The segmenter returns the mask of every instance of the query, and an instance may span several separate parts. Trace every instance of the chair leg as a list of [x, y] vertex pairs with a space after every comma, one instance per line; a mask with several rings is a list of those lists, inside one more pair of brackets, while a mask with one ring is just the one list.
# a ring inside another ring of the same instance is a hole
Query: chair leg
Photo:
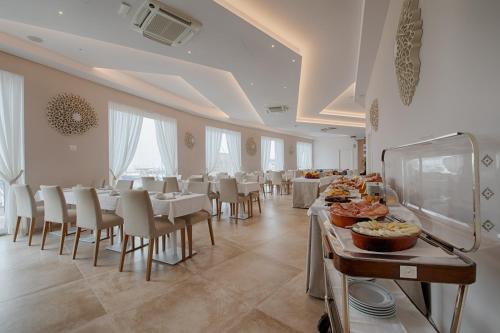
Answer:
[[146, 281], [150, 281], [151, 274], [152, 258], [154, 248], [155, 238], [151, 238], [149, 239], [148, 250], [147, 267], [146, 276]]
[[120, 230], [120, 241], [123, 241], [123, 235], [124, 237], [123, 232], [123, 225], [121, 225], [119, 226]]
[[261, 214], [261, 208], [260, 195], [257, 196], [257, 201], [259, 210], [259, 214]]
[[131, 236], [131, 241], [132, 249], [135, 249], [135, 236]]
[[163, 235], [162, 238], [162, 251], [165, 252], [166, 250], [166, 235]]
[[114, 227], [111, 227], [110, 230], [111, 230], [111, 234], [109, 235], [110, 239], [110, 244], [113, 245], [114, 245]]
[[208, 225], [209, 229], [210, 236], [212, 245], [215, 245], [214, 238], [214, 236], [212, 226], [212, 219], [209, 217], [207, 220]]
[[186, 258], [186, 232], [185, 228], [181, 228], [183, 229], [180, 229], [181, 235], [181, 250], [182, 260], [185, 260]]
[[60, 244], [59, 255], [62, 255], [63, 252], [64, 242], [66, 234], [67, 227], [67, 223], [62, 223], [61, 226], [61, 233]]
[[77, 227], [77, 228], [74, 240], [74, 244], [73, 248], [72, 259], [75, 259], [76, 257], [77, 250], [79, 242], [79, 240], [81, 232], [81, 227]]
[[140, 237], [140, 246], [143, 247], [144, 245], [144, 238], [142, 237]]
[[17, 218], [15, 230], [14, 235], [13, 242], [16, 242], [18, 233], [21, 220], [21, 218], [19, 215]]
[[193, 251], [192, 242], [192, 225], [187, 225], [187, 232], [189, 247], [189, 258], [193, 257], [192, 256]]
[[45, 221], [44, 224], [42, 235], [42, 239], [41, 250], [45, 249], [44, 248], [45, 243], [50, 223], [50, 222]]
[[31, 218], [31, 221], [29, 231], [29, 238], [28, 245], [31, 246], [33, 233], [35, 228], [35, 223], [36, 219], [35, 218]]
[[127, 246], [127, 244], [129, 237], [127, 234], [124, 234], [124, 237], [122, 243], [122, 247], [120, 261], [119, 268], [119, 272], [122, 272], [123, 270], [124, 262]]
[[236, 216], [235, 214], [236, 221], [238, 220], [239, 212], [239, 203], [234, 204], [236, 205]]
[[159, 252], [159, 238], [156, 238], [155, 241], [155, 253], [158, 254]]
[[97, 261], [99, 250], [100, 241], [101, 237], [101, 229], [98, 229], [96, 232], [95, 244], [94, 255], [94, 260], [93, 265], [95, 266], [97, 265]]

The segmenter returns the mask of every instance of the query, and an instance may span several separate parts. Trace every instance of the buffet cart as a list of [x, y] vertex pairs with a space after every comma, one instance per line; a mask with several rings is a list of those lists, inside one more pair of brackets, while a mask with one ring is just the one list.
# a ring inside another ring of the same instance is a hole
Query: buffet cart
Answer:
[[[473, 136], [467, 133], [456, 133], [445, 136], [384, 150], [382, 154], [382, 165], [384, 185], [395, 190], [400, 202], [389, 208], [392, 215], [414, 216], [421, 224], [422, 232], [413, 248], [396, 252], [378, 252], [362, 250], [353, 245], [349, 230], [334, 226], [330, 220], [330, 215], [328, 209], [316, 210], [316, 221], [320, 229], [323, 264], [323, 287], [325, 306], [331, 332], [363, 331], [367, 328], [353, 327], [350, 311], [349, 286], [349, 277], [365, 277], [394, 280], [403, 289], [404, 281], [411, 281], [420, 283], [440, 283], [457, 285], [457, 294], [449, 331], [453, 333], [459, 332], [462, 312], [466, 298], [468, 286], [476, 281], [476, 264], [465, 255], [479, 248], [480, 235], [479, 179], [477, 145]], [[426, 332], [431, 321], [431, 309], [419, 309], [415, 312], [427, 321], [427, 326], [419, 324], [417, 332]], [[409, 324], [395, 318], [404, 331], [413, 332], [416, 326], [415, 322]], [[371, 332], [378, 332], [376, 323], [372, 323]], [[419, 300], [411, 299], [412, 303], [418, 308]], [[310, 285], [308, 280], [308, 288], [319, 290], [317, 286]], [[310, 244], [310, 249], [318, 245]], [[308, 266], [313, 260], [309, 257]], [[383, 332], [391, 332], [389, 328]], [[411, 298], [410, 293], [404, 293]]]

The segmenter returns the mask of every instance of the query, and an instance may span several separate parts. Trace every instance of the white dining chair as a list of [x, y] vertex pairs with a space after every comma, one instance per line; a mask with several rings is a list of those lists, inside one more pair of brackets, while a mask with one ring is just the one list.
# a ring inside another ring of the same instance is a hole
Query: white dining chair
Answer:
[[120, 191], [129, 190], [133, 188], [134, 181], [132, 180], [126, 180], [120, 179], [120, 181], [119, 179], [114, 187], [115, 190]]
[[283, 183], [282, 172], [276, 171], [271, 171], [271, 190], [273, 193], [274, 189], [276, 189], [276, 193], [282, 194], [282, 187]]
[[44, 202], [45, 218], [43, 229], [41, 249], [43, 251], [46, 239], [46, 238], [50, 224], [54, 223], [61, 224], [61, 230], [59, 254], [62, 254], [63, 250], [65, 237], [67, 234], [68, 224], [76, 222], [76, 209], [67, 209], [66, 201], [63, 192], [59, 186], [44, 186], [40, 186]]
[[147, 186], [143, 186], [143, 189], [148, 191], [149, 192], [154, 192], [165, 193], [166, 183], [167, 182], [158, 180], [153, 180], [152, 182], [148, 183], [148, 185]]
[[95, 237], [94, 260], [93, 265], [96, 267], [101, 237], [101, 230], [111, 228], [111, 244], [113, 244], [113, 228], [116, 226], [122, 227], [123, 223], [123, 219], [119, 216], [115, 214], [102, 212], [97, 194], [95, 188], [74, 187], [73, 192], [76, 203], [77, 228], [73, 248], [72, 259], [75, 259], [81, 232], [84, 229], [93, 230]]
[[24, 218], [31, 223], [29, 225], [28, 240], [28, 245], [31, 246], [33, 233], [36, 226], [36, 221], [39, 217], [43, 219], [44, 209], [45, 208], [37, 206], [31, 189], [29, 185], [13, 185], [12, 187], [15, 195], [17, 211], [17, 217], [14, 235], [13, 238], [13, 242], [16, 242], [21, 220]]
[[150, 198], [148, 192], [143, 190], [139, 191], [131, 191], [124, 191], [121, 196], [122, 204], [122, 210], [124, 222], [124, 232], [119, 269], [121, 273], [123, 270], [125, 256], [127, 252], [127, 243], [130, 236], [135, 237], [149, 238], [146, 276], [146, 280], [150, 281], [153, 251], [155, 242], [158, 242], [159, 237], [181, 229], [182, 260], [186, 258], [185, 249], [185, 221], [181, 218], [177, 218], [173, 224], [166, 216], [159, 217], [154, 215]]
[[251, 200], [250, 195], [245, 195], [238, 193], [238, 189], [236, 179], [232, 178], [227, 179], [221, 179], [219, 189], [220, 195], [218, 211], [219, 216], [218, 217], [220, 220], [221, 216], [222, 203], [230, 203], [230, 214], [232, 217], [234, 212], [236, 221], [239, 215], [239, 205], [247, 203], [249, 210], [249, 215], [251, 215], [250, 209], [251, 205], [250, 200]]
[[179, 187], [178, 181], [177, 177], [166, 177], [164, 178], [166, 183], [165, 193], [178, 192], [180, 192]]
[[[180, 217], [186, 221], [186, 226], [188, 239], [189, 249], [189, 257], [193, 256], [192, 255], [192, 226], [203, 221], [207, 221], [211, 241], [212, 245], [215, 245], [213, 232], [212, 225], [211, 214], [205, 210], [201, 210], [201, 211]], [[188, 187], [189, 192], [200, 194], [204, 194], [209, 195], [210, 182], [189, 182]]]
[[146, 189], [147, 191], [150, 186], [155, 180], [155, 177], [149, 176], [144, 176], [142, 177], [141, 178], [142, 188]]
[[243, 179], [245, 175], [245, 172], [235, 172], [234, 176], [235, 176], [236, 181], [239, 183], [243, 182]]

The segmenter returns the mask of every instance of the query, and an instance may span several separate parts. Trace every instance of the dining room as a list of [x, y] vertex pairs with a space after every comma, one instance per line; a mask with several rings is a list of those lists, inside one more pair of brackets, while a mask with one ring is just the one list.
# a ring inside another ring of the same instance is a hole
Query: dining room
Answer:
[[499, 115], [495, 108], [500, 82], [499, 3], [494, 0], [285, 0], [164, 0], [98, 1], [18, 0], [0, 2], [0, 332], [445, 332], [497, 332], [500, 227], [498, 205], [500, 158]]

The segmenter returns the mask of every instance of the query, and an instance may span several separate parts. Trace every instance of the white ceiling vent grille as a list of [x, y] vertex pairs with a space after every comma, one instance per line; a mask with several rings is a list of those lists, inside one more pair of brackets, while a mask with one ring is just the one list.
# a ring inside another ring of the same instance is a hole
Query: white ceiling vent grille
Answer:
[[327, 133], [325, 132], [329, 132], [338, 129], [335, 127], [331, 127], [331, 126], [329, 127], [321, 128], [321, 131]]
[[170, 46], [176, 46], [185, 44], [189, 40], [200, 30], [201, 24], [193, 19], [184, 16], [156, 0], [147, 0], [138, 10], [133, 20], [133, 25], [135, 29], [142, 33], [145, 37]]
[[289, 109], [287, 105], [281, 105], [277, 106], [271, 106], [266, 109], [267, 113], [284, 113], [288, 111]]

